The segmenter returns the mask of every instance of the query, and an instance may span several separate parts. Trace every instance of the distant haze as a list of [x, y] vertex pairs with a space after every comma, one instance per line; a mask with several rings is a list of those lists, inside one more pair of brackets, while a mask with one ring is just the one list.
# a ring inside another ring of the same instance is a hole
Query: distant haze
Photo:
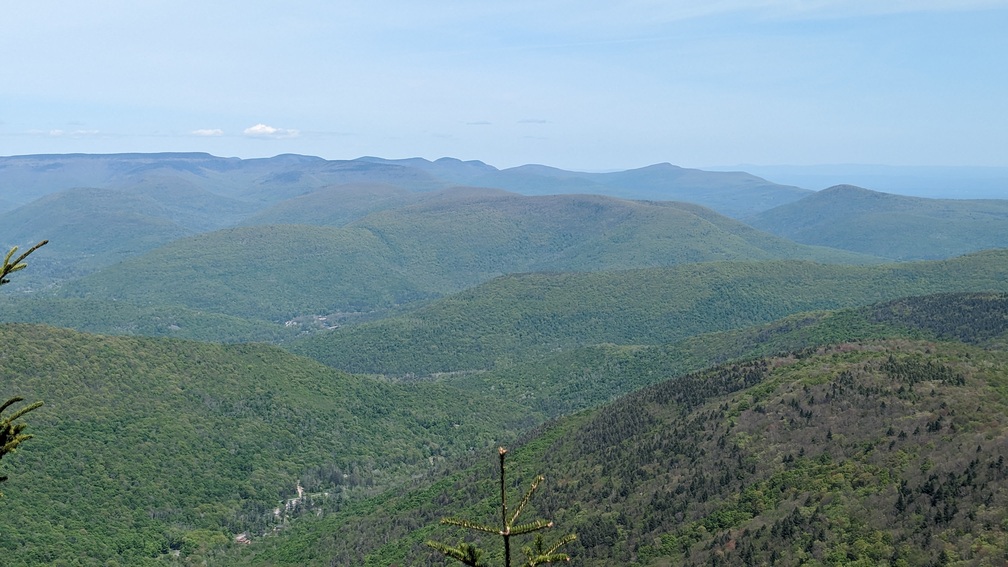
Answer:
[[666, 162], [693, 168], [715, 163], [791, 164], [864, 163], [1008, 167], [1008, 77], [1003, 59], [1008, 49], [1008, 3], [1004, 0], [936, 0], [872, 2], [865, 0], [783, 0], [696, 2], [680, 0], [452, 2], [447, 0], [351, 2], [133, 2], [108, 0], [101, 2], [6, 2], [0, 26], [0, 155], [189, 151], [247, 158], [293, 153], [340, 160], [365, 156], [479, 159], [503, 168], [539, 162], [573, 171], [625, 170]]
[[888, 193], [933, 198], [968, 199], [1008, 199], [1008, 167], [945, 167], [939, 166], [903, 167], [879, 165], [851, 165], [777, 166], [738, 165], [734, 166], [714, 166], [703, 169], [714, 171], [745, 171], [776, 183], [795, 186], [816, 191], [841, 184], [848, 184]]

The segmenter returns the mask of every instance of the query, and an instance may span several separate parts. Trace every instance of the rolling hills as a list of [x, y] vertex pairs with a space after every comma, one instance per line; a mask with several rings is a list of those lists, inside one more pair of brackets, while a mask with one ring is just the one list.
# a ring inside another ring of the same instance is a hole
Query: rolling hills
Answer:
[[[679, 167], [666, 163], [626, 171], [602, 173], [572, 172], [542, 165], [526, 165], [502, 170], [486, 167], [469, 167], [458, 173], [459, 167], [447, 171], [442, 167], [435, 171], [456, 184], [504, 189], [526, 195], [579, 194], [599, 194], [634, 200], [678, 201], [693, 203], [715, 210], [728, 217], [739, 218], [797, 200], [809, 194], [809, 190], [776, 184], [743, 172], [713, 172]], [[435, 164], [450, 163], [439, 160]]]
[[[629, 201], [605, 197], [571, 195], [528, 197], [493, 190], [460, 188], [423, 194], [414, 204], [373, 212], [344, 226], [254, 225], [230, 228], [179, 239], [86, 276], [56, 290], [61, 297], [87, 299], [93, 307], [101, 300], [132, 305], [121, 310], [112, 304], [103, 311], [125, 315], [120, 319], [98, 313], [94, 321], [109, 321], [108, 327], [88, 327], [102, 332], [151, 327], [149, 322], [125, 319], [139, 308], [168, 307], [248, 319], [253, 326], [279, 326], [298, 317], [324, 316], [336, 318], [365, 316], [455, 292], [505, 274], [535, 271], [595, 271], [721, 260], [792, 258], [831, 262], [873, 262], [872, 257], [790, 243], [693, 204]], [[71, 317], [33, 318], [33, 322], [73, 326]], [[298, 208], [325, 211], [308, 197]], [[183, 329], [182, 337], [195, 337]]]
[[3, 464], [6, 515], [0, 515], [0, 564], [441, 564], [421, 542], [458, 536], [435, 524], [441, 514], [481, 515], [491, 509], [494, 445], [514, 446], [515, 484], [544, 471], [550, 478], [533, 509], [580, 536], [570, 551], [583, 565], [778, 564], [1001, 564], [1008, 541], [1005, 407], [1008, 402], [1008, 254], [1005, 202], [910, 199], [845, 186], [814, 193], [738, 173], [712, 173], [661, 164], [625, 172], [581, 173], [534, 165], [502, 170], [478, 161], [364, 158], [336, 162], [297, 154], [250, 161], [195, 153], [0, 157], [0, 242], [22, 244], [51, 239], [0, 297], [0, 320], [33, 324], [0, 324], [0, 394], [47, 402], [26, 420], [35, 436]]
[[[763, 241], [754, 257], [765, 257], [767, 238], [743, 224], [730, 225], [707, 208], [731, 218], [743, 218], [755, 227], [798, 242], [898, 260], [937, 259], [1003, 245], [1005, 200], [961, 201], [901, 197], [842, 187], [817, 193], [772, 183], [742, 172], [710, 172], [660, 164], [627, 171], [603, 173], [571, 172], [536, 164], [501, 170], [478, 161], [364, 158], [332, 161], [308, 156], [288, 155], [246, 160], [195, 153], [64, 155], [0, 157], [0, 188], [9, 209], [0, 214], [0, 244], [26, 246], [48, 237], [54, 244], [37, 260], [38, 270], [13, 286], [32, 289], [82, 276], [183, 237], [242, 225], [303, 224], [341, 227], [356, 222], [388, 231], [387, 223], [405, 223], [422, 232], [434, 221], [433, 231], [480, 245], [508, 246], [485, 235], [447, 228], [433, 213], [435, 203], [453, 202], [461, 223], [515, 223], [507, 230], [520, 230], [523, 220], [507, 216], [522, 208], [555, 214], [569, 227], [577, 214], [584, 214], [580, 228], [607, 232], [606, 239], [583, 241], [584, 251], [566, 250], [565, 255], [581, 253], [581, 263], [593, 261], [594, 245], [628, 257], [623, 267], [640, 267], [651, 243], [632, 244], [645, 228], [593, 226], [600, 216], [590, 208], [565, 210], [557, 203], [564, 198], [606, 199], [595, 194], [638, 203], [637, 222], [658, 223], [648, 231], [663, 231], [669, 213], [642, 212], [644, 207], [696, 205], [691, 212], [704, 220], [691, 227], [707, 240], [704, 260], [750, 254], [754, 239]], [[530, 234], [527, 241], [512, 235], [513, 245], [546, 246], [558, 244]], [[521, 270], [567, 269], [564, 254], [558, 253], [558, 267], [530, 262]], [[809, 255], [779, 242], [770, 246], [792, 257]], [[463, 193], [484, 198], [480, 203], [455, 201]], [[680, 258], [698, 258], [687, 245]], [[732, 233], [723, 240], [715, 233], [720, 229]], [[722, 241], [724, 251], [708, 243]], [[543, 219], [528, 219], [532, 227]]]
[[173, 186], [168, 188], [129, 191], [109, 189], [79, 188], [51, 193], [14, 210], [0, 214], [0, 239], [9, 247], [15, 245], [21, 246], [47, 239], [51, 241], [44, 254], [38, 254], [32, 271], [17, 280], [15, 287], [37, 286], [86, 274], [131, 257], [140, 255], [175, 240], [227, 224], [230, 220], [243, 217], [249, 208], [239, 203], [188, 187]]
[[343, 226], [374, 211], [400, 206], [414, 202], [421, 195], [396, 186], [375, 184], [358, 184], [354, 185], [338, 185], [324, 188], [271, 205], [239, 223], [245, 225], [302, 224], [320, 226]]
[[971, 200], [929, 199], [882, 193], [847, 185], [840, 185], [823, 190], [791, 203], [765, 211], [746, 219], [752, 226], [797, 242], [871, 254], [895, 260], [938, 259], [986, 249], [1008, 247], [1008, 200]]
[[[933, 557], [942, 541], [962, 549], [950, 529], [973, 530], [982, 558], [1003, 541], [1000, 527], [982, 531], [974, 519], [925, 504], [931, 480], [917, 472], [925, 462], [941, 474], [971, 475], [983, 490], [967, 493], [964, 503], [1004, 496], [994, 469], [1003, 412], [1008, 296], [1001, 294], [952, 294], [906, 299], [851, 310], [797, 316], [769, 325], [690, 339], [677, 345], [575, 349], [493, 372], [396, 383], [343, 374], [270, 346], [209, 344], [165, 339], [99, 336], [33, 325], [1, 325], [3, 397], [13, 393], [47, 402], [29, 421], [36, 438], [5, 463], [8, 522], [0, 526], [0, 547], [25, 565], [73, 558], [85, 564], [159, 562], [175, 553], [194, 561], [285, 564], [381, 564], [426, 556], [418, 546], [440, 514], [478, 499], [488, 467], [465, 468], [453, 463], [476, 463], [481, 452], [548, 418], [588, 409], [634, 389], [654, 385], [604, 408], [574, 415], [526, 437], [515, 464], [528, 475], [530, 465], [560, 472], [539, 501], [543, 511], [581, 534], [577, 559], [589, 565], [667, 557], [706, 562], [709, 542], [752, 528], [752, 557], [788, 549], [771, 527], [811, 494], [828, 510], [801, 518], [818, 523], [850, 513], [875, 531], [834, 523], [817, 524], [809, 554], [836, 546], [854, 553], [889, 553], [908, 558]], [[895, 503], [897, 481], [864, 475], [881, 474], [878, 461], [907, 478], [903, 504], [922, 508], [908, 523], [883, 528], [853, 506], [864, 496]], [[774, 466], [740, 469], [726, 485], [716, 479], [740, 459], [706, 447], [724, 437], [745, 465], [765, 443], [754, 436], [775, 430], [759, 419], [786, 421], [797, 421], [760, 456]], [[677, 460], [708, 487], [706, 497], [674, 491], [675, 470], [657, 475], [661, 454]], [[926, 455], [939, 436], [925, 428], [942, 415], [942, 435], [973, 435], [938, 457]], [[883, 423], [903, 424], [882, 442], [858, 415], [878, 415], [880, 399], [891, 409]], [[761, 515], [732, 499], [740, 482], [766, 493]], [[685, 431], [711, 432], [696, 440], [697, 458], [681, 447], [656, 450], [650, 444], [688, 441]], [[722, 359], [728, 357], [767, 357], [678, 377]], [[672, 490], [674, 507], [661, 508], [637, 495], [655, 498]], [[418, 491], [383, 490], [411, 478]], [[914, 555], [921, 528], [932, 532], [927, 545]], [[256, 542], [248, 548], [229, 542], [243, 532]], [[773, 491], [780, 482], [794, 483], [778, 498]], [[979, 444], [986, 460], [969, 466]], [[943, 343], [938, 339], [968, 341], [976, 347]], [[867, 532], [871, 551], [855, 542]], [[843, 483], [863, 478], [860, 492]], [[278, 536], [261, 537], [275, 526], [284, 527]], [[835, 447], [821, 441], [827, 434], [839, 441]], [[870, 440], [875, 452], [861, 452]]]
[[0, 157], [0, 189], [9, 200], [24, 204], [48, 194], [76, 187], [116, 189], [157, 185], [194, 187], [225, 197], [253, 203], [270, 204], [331, 185], [359, 182], [406, 184], [418, 191], [442, 188], [449, 185], [418, 169], [390, 164], [351, 160], [328, 161], [317, 157], [286, 154], [270, 158], [248, 159], [218, 157], [203, 153], [132, 154], [87, 154], [35, 155]]
[[862, 305], [908, 295], [955, 291], [1008, 291], [1008, 250], [984, 252], [944, 261], [862, 266], [825, 265], [799, 261], [717, 262], [648, 269], [589, 273], [536, 273], [505, 276], [406, 313], [377, 321], [300, 338], [288, 344], [291, 350], [347, 371], [392, 374], [482, 370], [580, 346], [605, 343], [632, 345], [669, 343], [702, 333], [743, 327], [770, 321], [796, 312]]
[[[546, 472], [547, 482], [531, 505], [535, 514], [553, 519], [563, 532], [576, 531], [580, 538], [567, 548], [580, 565], [836, 564], [930, 564], [941, 562], [984, 565], [1004, 562], [1008, 534], [1002, 514], [1008, 498], [1008, 471], [1004, 466], [1008, 323], [1006, 294], [947, 294], [892, 302], [747, 330], [748, 337], [773, 336], [804, 347], [671, 376], [610, 404], [551, 423], [530, 434], [512, 450], [511, 478], [520, 487], [535, 473]], [[230, 553], [231, 562], [249, 564], [444, 564], [422, 541], [431, 538], [452, 540], [452, 529], [436, 525], [442, 515], [482, 518], [493, 514], [494, 455], [490, 450], [408, 493], [384, 495], [333, 515], [293, 525], [280, 535]], [[676, 372], [664, 357], [645, 355], [623, 374]], [[600, 375], [630, 364], [625, 362], [606, 366], [588, 365]], [[579, 384], [590, 389], [595, 379]]]

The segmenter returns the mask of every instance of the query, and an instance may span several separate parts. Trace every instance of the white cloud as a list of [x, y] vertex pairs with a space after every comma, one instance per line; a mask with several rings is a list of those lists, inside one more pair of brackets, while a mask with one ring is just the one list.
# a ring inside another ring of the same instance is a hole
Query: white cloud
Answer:
[[260, 123], [246, 129], [242, 132], [246, 136], [264, 138], [291, 138], [298, 137], [300, 133], [297, 129], [277, 128]]
[[80, 129], [68, 132], [61, 129], [53, 129], [48, 131], [48, 135], [51, 137], [60, 137], [67, 136], [76, 138], [97, 136], [100, 132], [97, 130], [90, 130]]
[[193, 131], [192, 130], [192, 134], [198, 136], [212, 137], [217, 136], [223, 136], [224, 132], [220, 129], [198, 129]]

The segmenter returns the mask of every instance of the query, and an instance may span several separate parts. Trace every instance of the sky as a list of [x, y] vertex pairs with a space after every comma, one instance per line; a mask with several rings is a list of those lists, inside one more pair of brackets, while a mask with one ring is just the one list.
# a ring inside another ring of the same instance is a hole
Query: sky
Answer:
[[341, 160], [363, 156], [477, 159], [501, 168], [533, 163], [586, 171], [625, 169], [663, 162], [689, 167], [741, 164], [848, 164], [1008, 166], [1008, 0], [508, 0], [230, 1], [93, 0], [88, 2], [0, 0], [0, 154], [196, 151], [247, 158], [296, 153]]

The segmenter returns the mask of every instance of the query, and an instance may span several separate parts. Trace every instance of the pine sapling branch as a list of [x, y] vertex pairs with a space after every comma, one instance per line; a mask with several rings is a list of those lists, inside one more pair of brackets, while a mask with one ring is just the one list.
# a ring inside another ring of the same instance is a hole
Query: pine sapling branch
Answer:
[[[499, 530], [483, 524], [456, 518], [443, 518], [440, 523], [460, 527], [471, 530], [498, 535], [502, 538], [504, 550], [503, 557], [505, 567], [511, 567], [510, 537], [528, 534], [553, 527], [553, 522], [541, 519], [521, 524], [515, 524], [538, 487], [545, 477], [541, 475], [536, 477], [509, 519], [507, 501], [505, 457], [508, 451], [504, 448], [498, 447], [500, 470], [499, 488], [500, 496], [500, 516], [501, 526]], [[541, 534], [537, 534], [534, 547], [527, 547], [523, 549], [527, 558], [524, 567], [533, 567], [537, 565], [571, 560], [567, 554], [556, 552], [560, 547], [575, 540], [576, 536], [572, 534], [565, 536], [549, 548], [546, 548]], [[440, 552], [445, 556], [471, 566], [487, 566], [481, 561], [482, 551], [471, 544], [461, 543], [456, 546], [450, 546], [436, 541], [426, 541], [428, 546]]]
[[28, 266], [23, 262], [30, 254], [48, 243], [48, 240], [43, 240], [35, 245], [19, 256], [11, 263], [11, 259], [18, 249], [17, 246], [12, 247], [5, 256], [2, 268], [0, 268], [0, 285], [10, 283], [6, 276], [13, 272], [21, 270]]
[[[13, 423], [19, 418], [44, 404], [40, 401], [24, 407], [16, 411], [10, 416], [0, 419], [0, 460], [6, 454], [14, 452], [21, 443], [31, 438], [33, 435], [21, 433], [27, 425], [23, 423]], [[17, 397], [13, 397], [4, 402], [0, 407], [0, 414], [14, 404], [23, 401], [23, 398]], [[7, 481], [7, 476], [0, 476], [0, 482]]]
[[538, 475], [533, 481], [529, 489], [517, 508], [511, 520], [511, 523], [516, 522], [518, 517], [528, 502], [540, 483], [546, 478], [542, 475]]
[[453, 525], [475, 531], [480, 531], [497, 535], [502, 532], [498, 529], [482, 524], [463, 519], [447, 517], [441, 519], [441, 523], [445, 525]]
[[474, 567], [488, 567], [488, 564], [482, 561], [482, 550], [470, 544], [464, 543], [460, 543], [454, 547], [435, 541], [426, 541], [427, 545], [440, 552], [447, 557], [458, 560], [464, 564]]

